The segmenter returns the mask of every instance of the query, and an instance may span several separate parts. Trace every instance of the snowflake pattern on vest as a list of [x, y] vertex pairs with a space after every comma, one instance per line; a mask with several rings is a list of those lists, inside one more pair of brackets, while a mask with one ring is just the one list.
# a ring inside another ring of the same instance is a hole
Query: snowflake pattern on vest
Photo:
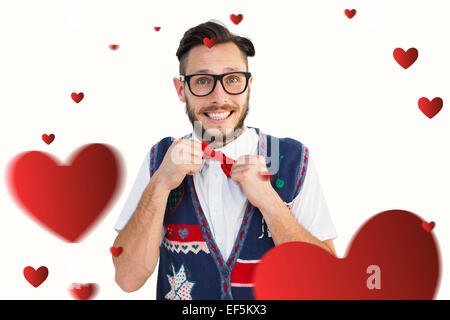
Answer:
[[165, 298], [171, 300], [192, 300], [191, 291], [196, 282], [188, 281], [184, 265], [182, 265], [176, 274], [173, 264], [171, 265], [173, 272], [173, 276], [167, 275], [167, 276], [171, 289], [166, 295]]

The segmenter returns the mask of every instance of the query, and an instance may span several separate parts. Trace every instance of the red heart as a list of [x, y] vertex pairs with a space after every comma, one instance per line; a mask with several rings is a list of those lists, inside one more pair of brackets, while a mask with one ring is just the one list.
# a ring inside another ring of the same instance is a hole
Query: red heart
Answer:
[[98, 285], [94, 283], [80, 284], [82, 283], [72, 283], [70, 287], [69, 286], [69, 291], [72, 295], [75, 298], [79, 300], [88, 300], [93, 298], [94, 296], [98, 291]]
[[160, 29], [160, 27], [154, 27], [155, 32], [156, 31], [159, 31]]
[[433, 221], [429, 223], [424, 221], [423, 223], [422, 221], [422, 226], [425, 231], [430, 232], [433, 230], [435, 226], [435, 222], [433, 222]]
[[111, 248], [110, 246], [110, 251], [113, 256], [116, 257], [117, 257], [122, 253], [123, 249], [122, 247], [117, 247], [117, 248], [113, 246]]
[[237, 25], [238, 24], [242, 21], [243, 17], [243, 15], [242, 14], [234, 15], [236, 14], [231, 14], [230, 17], [231, 21], [235, 24]]
[[353, 18], [356, 13], [356, 10], [354, 9], [348, 10], [350, 9], [345, 9], [344, 12], [346, 16], [350, 19]]
[[84, 93], [82, 92], [78, 93], [78, 94], [74, 92], [72, 92], [71, 97], [76, 103], [79, 103], [84, 97]]
[[418, 50], [415, 48], [411, 48], [406, 51], [406, 52], [401, 48], [396, 48], [393, 53], [394, 57], [398, 64], [402, 66], [405, 69], [409, 68], [417, 59], [418, 57]]
[[36, 271], [32, 266], [28, 266], [24, 268], [23, 273], [26, 280], [32, 285], [37, 288], [39, 286], [45, 281], [48, 276], [48, 268], [44, 266], [39, 267]]
[[212, 48], [216, 42], [216, 39], [214, 38], [210, 38], [212, 39], [205, 37], [203, 38], [203, 42], [208, 48]]
[[48, 134], [43, 134], [42, 137], [43, 141], [49, 145], [53, 140], [54, 140], [55, 136], [54, 134], [46, 135]]
[[318, 299], [344, 299], [361, 300], [384, 299], [432, 299], [436, 294], [440, 272], [440, 260], [438, 248], [433, 234], [426, 232], [421, 228], [423, 220], [414, 214], [403, 210], [390, 210], [375, 215], [362, 226], [352, 240], [345, 258], [339, 259], [318, 246], [304, 242], [291, 242], [282, 244], [271, 249], [260, 261], [253, 276], [255, 297], [259, 299], [299, 299], [303, 300]]
[[439, 113], [443, 106], [443, 101], [442, 99], [438, 97], [435, 98], [430, 102], [427, 98], [423, 97], [419, 99], [418, 104], [418, 105], [420, 109], [427, 117], [431, 119], [432, 118], [438, 113]]
[[89, 144], [82, 147], [73, 158], [69, 160], [69, 165], [57, 164], [58, 160], [49, 154], [37, 151], [24, 152], [11, 161], [10, 166], [7, 171], [10, 190], [16, 200], [34, 219], [66, 240], [72, 242], [76, 241], [98, 220], [118, 188], [121, 179], [118, 158], [115, 151], [106, 145], [100, 144]]
[[119, 46], [118, 44], [113, 44], [109, 45], [109, 48], [112, 50], [116, 50], [120, 47]]

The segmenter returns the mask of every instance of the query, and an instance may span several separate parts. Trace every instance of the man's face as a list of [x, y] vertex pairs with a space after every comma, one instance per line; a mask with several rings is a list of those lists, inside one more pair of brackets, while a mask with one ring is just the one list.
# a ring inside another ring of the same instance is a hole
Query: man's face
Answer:
[[[243, 127], [245, 118], [248, 113], [248, 108], [250, 93], [251, 77], [246, 91], [239, 95], [233, 95], [226, 93], [218, 80], [213, 92], [206, 96], [202, 97], [198, 97], [192, 94], [189, 89], [187, 84], [175, 79], [175, 84], [179, 93], [180, 100], [186, 102], [186, 112], [193, 126], [195, 121], [200, 121], [202, 126], [202, 132], [195, 132], [205, 138], [204, 132], [209, 130], [213, 135], [218, 129], [224, 138], [224, 143], [234, 138], [234, 130]], [[211, 48], [201, 45], [192, 48], [188, 54], [186, 68], [186, 75], [197, 73], [221, 74], [233, 71], [247, 71], [245, 60], [239, 48], [234, 43], [230, 42], [215, 45]], [[222, 120], [213, 119], [215, 113], [222, 113], [229, 116]]]

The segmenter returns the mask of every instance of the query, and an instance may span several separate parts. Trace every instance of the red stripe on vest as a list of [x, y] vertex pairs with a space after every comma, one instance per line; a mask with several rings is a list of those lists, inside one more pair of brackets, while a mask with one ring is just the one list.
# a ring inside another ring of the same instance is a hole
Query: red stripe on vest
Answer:
[[172, 241], [187, 242], [200, 241], [204, 241], [199, 225], [174, 224], [165, 224], [166, 231], [165, 238]]
[[231, 272], [231, 283], [250, 284], [252, 283], [252, 275], [254, 270], [258, 263], [243, 263], [238, 260], [237, 260]]

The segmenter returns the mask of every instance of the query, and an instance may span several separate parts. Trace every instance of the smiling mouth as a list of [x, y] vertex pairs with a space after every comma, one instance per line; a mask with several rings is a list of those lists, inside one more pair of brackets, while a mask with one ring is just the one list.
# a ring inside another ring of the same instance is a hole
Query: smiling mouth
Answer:
[[232, 115], [234, 111], [229, 111], [225, 112], [205, 112], [204, 115], [205, 115], [209, 118], [213, 120], [223, 120], [227, 119]]

